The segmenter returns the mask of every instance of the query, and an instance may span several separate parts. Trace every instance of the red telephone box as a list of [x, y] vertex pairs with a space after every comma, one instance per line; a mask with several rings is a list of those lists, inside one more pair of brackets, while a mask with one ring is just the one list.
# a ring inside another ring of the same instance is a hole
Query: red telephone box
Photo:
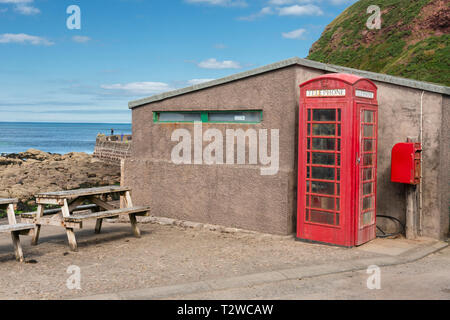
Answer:
[[376, 238], [377, 121], [378, 117], [377, 88], [373, 81], [350, 74], [326, 74], [310, 80], [300, 85], [299, 135], [297, 239], [349, 247], [362, 244]]

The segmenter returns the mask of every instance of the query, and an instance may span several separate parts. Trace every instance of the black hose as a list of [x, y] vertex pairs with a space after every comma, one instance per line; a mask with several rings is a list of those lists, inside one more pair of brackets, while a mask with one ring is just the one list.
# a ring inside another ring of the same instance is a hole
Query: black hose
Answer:
[[377, 217], [390, 219], [395, 221], [401, 226], [401, 230], [397, 231], [399, 232], [392, 233], [388, 233], [384, 232], [381, 228], [377, 226], [377, 228], [381, 233], [382, 231], [382, 235], [377, 235], [378, 238], [385, 238], [398, 235], [403, 233], [405, 231], [405, 227], [403, 223], [398, 219], [394, 217], [390, 216], [382, 215], [377, 215]]

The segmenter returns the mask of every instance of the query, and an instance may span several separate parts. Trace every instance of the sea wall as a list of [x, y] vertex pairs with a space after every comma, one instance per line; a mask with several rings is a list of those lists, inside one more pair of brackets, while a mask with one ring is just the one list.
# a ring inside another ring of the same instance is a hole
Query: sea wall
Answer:
[[94, 152], [94, 157], [103, 161], [109, 164], [116, 165], [120, 165], [120, 160], [130, 157], [131, 152], [131, 135], [117, 136], [105, 136], [99, 135], [96, 140], [96, 144]]

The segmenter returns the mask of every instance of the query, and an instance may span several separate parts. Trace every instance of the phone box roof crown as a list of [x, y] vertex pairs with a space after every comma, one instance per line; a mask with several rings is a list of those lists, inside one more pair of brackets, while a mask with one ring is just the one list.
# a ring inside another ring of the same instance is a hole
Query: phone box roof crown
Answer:
[[352, 97], [364, 99], [376, 100], [377, 96], [377, 86], [370, 80], [356, 75], [339, 73], [337, 74], [327, 74], [308, 80], [300, 85], [301, 91], [301, 99], [318, 98], [335, 98]]

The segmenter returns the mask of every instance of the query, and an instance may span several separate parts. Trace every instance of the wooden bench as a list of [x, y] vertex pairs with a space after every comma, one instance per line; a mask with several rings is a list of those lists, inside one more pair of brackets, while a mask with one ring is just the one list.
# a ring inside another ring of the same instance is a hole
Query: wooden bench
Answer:
[[35, 224], [23, 223], [17, 223], [14, 210], [14, 205], [18, 202], [17, 199], [0, 199], [0, 209], [6, 209], [8, 218], [8, 225], [0, 225], [0, 233], [3, 233], [7, 232], [11, 233], [13, 243], [15, 252], [16, 260], [23, 262], [24, 260], [23, 251], [20, 242], [20, 235], [28, 235], [33, 232], [35, 228]]
[[84, 220], [95, 219], [114, 218], [123, 215], [147, 216], [150, 209], [150, 207], [130, 207], [132, 208], [113, 209], [115, 210], [103, 211], [94, 212], [87, 214], [75, 214], [71, 216], [63, 219], [69, 222], [79, 222]]
[[129, 208], [116, 209], [105, 211], [100, 211], [94, 212], [87, 214], [74, 214], [69, 217], [64, 218], [65, 221], [71, 223], [81, 223], [86, 220], [96, 220], [95, 233], [100, 234], [101, 230], [103, 219], [108, 218], [116, 218], [122, 215], [128, 215], [130, 219], [131, 224], [133, 233], [136, 237], [140, 237], [140, 231], [137, 225], [137, 221], [136, 216], [148, 216], [151, 207], [131, 207]]

